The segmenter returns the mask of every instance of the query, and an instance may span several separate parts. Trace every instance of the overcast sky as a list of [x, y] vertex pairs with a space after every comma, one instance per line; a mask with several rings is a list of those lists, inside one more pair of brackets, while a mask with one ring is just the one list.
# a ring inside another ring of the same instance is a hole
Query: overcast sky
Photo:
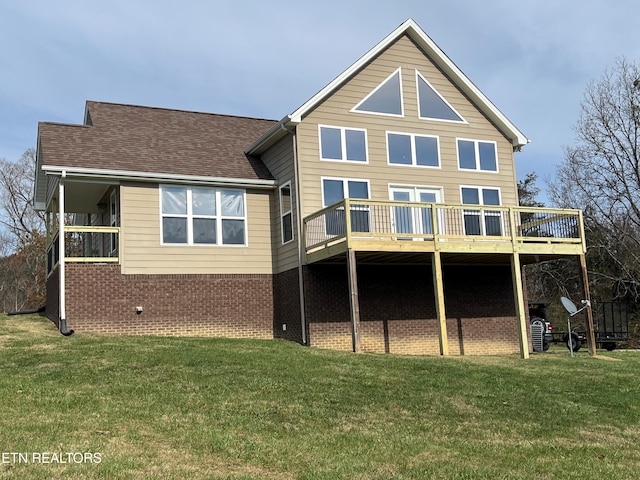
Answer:
[[311, 1], [257, 0], [0, 0], [0, 157], [16, 161], [27, 148], [35, 146], [38, 121], [82, 123], [86, 99], [276, 119], [291, 113], [409, 17], [413, 18], [440, 47], [519, 129], [533, 141], [516, 156], [519, 179], [532, 170], [542, 178], [553, 174], [556, 165], [563, 157], [563, 147], [574, 144], [573, 125], [577, 122], [582, 95], [589, 81], [597, 79], [621, 57], [640, 63], [640, 5], [637, 0], [580, 0], [394, 0], [385, 1], [315, 0]]

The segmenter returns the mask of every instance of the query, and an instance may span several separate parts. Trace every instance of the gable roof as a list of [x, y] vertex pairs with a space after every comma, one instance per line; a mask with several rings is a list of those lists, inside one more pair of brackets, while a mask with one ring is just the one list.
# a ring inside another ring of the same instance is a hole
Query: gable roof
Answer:
[[293, 112], [285, 117], [251, 145], [246, 151], [252, 154], [259, 153], [279, 139], [286, 133], [285, 129], [290, 128], [300, 123], [302, 119], [387, 48], [404, 35], [408, 36], [444, 73], [494, 124], [507, 138], [511, 140], [513, 146], [517, 149], [531, 142], [471, 81], [418, 25], [413, 19], [408, 19], [315, 95]]
[[38, 201], [45, 201], [46, 190], [43, 172], [59, 173], [64, 172], [88, 176], [144, 178], [199, 178], [203, 180], [224, 179], [272, 184], [274, 179], [262, 161], [243, 153], [246, 146], [277, 122], [270, 120], [109, 103], [87, 101], [84, 125], [76, 125], [41, 122], [38, 127], [38, 158], [36, 194]]

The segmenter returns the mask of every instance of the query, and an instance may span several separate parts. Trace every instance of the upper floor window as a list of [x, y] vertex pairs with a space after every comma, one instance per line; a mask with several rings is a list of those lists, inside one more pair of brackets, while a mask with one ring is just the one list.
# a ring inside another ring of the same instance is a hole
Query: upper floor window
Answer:
[[398, 116], [403, 116], [403, 109], [401, 73], [401, 68], [398, 68], [351, 110], [354, 112]]
[[422, 119], [427, 119], [460, 122], [466, 122], [458, 113], [435, 89], [416, 69], [416, 76], [418, 96], [419, 117]]
[[340, 127], [319, 126], [321, 159], [326, 160], [330, 160], [362, 162], [367, 162], [366, 130]]
[[246, 245], [246, 219], [245, 196], [244, 190], [226, 189], [218, 189], [202, 187], [168, 186], [164, 184], [161, 188], [161, 232], [162, 244], [203, 245]]
[[388, 163], [396, 165], [407, 165], [431, 167], [440, 167], [438, 137], [412, 134], [387, 132]]
[[496, 144], [495, 142], [471, 140], [462, 139], [458, 139], [457, 144], [459, 168], [466, 170], [472, 170], [496, 172], [498, 171]]
[[282, 243], [284, 244], [293, 240], [293, 230], [292, 199], [291, 182], [287, 182], [279, 188], [280, 198], [281, 231], [282, 237]]

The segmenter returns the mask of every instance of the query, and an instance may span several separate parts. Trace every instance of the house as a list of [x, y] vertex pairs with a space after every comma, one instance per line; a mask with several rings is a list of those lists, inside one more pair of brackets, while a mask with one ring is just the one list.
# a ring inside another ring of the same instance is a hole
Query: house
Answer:
[[523, 265], [569, 256], [584, 260], [585, 247], [581, 211], [518, 207], [514, 154], [530, 141], [478, 89], [413, 20], [409, 19], [299, 108], [278, 121], [87, 101], [83, 125], [39, 123], [35, 196], [37, 207], [47, 213], [48, 248], [47, 315], [61, 327], [80, 331], [287, 339], [316, 347], [358, 351], [445, 355], [519, 353], [525, 358], [531, 349], [521, 270]]

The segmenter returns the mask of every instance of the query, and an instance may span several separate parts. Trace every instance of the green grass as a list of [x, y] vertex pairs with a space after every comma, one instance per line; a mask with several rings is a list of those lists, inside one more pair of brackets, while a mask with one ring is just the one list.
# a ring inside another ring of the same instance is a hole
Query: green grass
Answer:
[[310, 349], [282, 341], [260, 341], [182, 338], [136, 337], [77, 334], [69, 338], [59, 335], [47, 319], [25, 316], [0, 318], [0, 452], [11, 453], [57, 452], [100, 453], [101, 463], [0, 463], [0, 478], [139, 479], [430, 479], [638, 479], [640, 434], [640, 351], [600, 352], [596, 359], [581, 351], [572, 360], [566, 350], [536, 355], [526, 361], [514, 356], [448, 358], [353, 354]]

